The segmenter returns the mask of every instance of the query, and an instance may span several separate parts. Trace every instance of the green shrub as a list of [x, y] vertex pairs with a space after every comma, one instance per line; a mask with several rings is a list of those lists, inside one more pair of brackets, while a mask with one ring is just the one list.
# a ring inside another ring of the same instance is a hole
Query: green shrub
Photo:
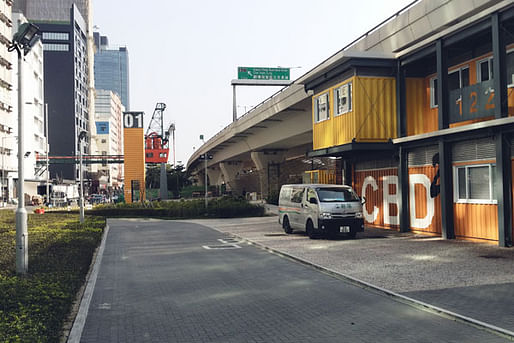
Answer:
[[98, 216], [113, 217], [154, 217], [175, 219], [196, 218], [202, 218], [206, 217], [215, 218], [245, 217], [258, 216], [264, 216], [264, 207], [251, 204], [245, 200], [224, 197], [209, 200], [207, 210], [205, 208], [204, 199], [181, 201], [160, 201], [140, 203], [122, 204], [109, 204], [97, 206], [92, 210], [87, 212]]
[[192, 185], [190, 186], [184, 187], [180, 192], [180, 197], [183, 198], [192, 198], [192, 193], [194, 192], [198, 192], [202, 194], [203, 197], [205, 191], [205, 187], [203, 186], [196, 186]]
[[86, 216], [85, 224], [79, 224], [77, 214], [62, 214], [46, 213], [42, 215], [28, 215], [29, 241], [29, 274], [24, 277], [17, 276], [15, 268], [15, 236], [14, 213], [10, 211], [0, 211], [0, 342], [58, 342], [62, 331], [62, 325], [69, 314], [77, 292], [83, 284], [91, 262], [94, 251], [100, 242], [105, 218]]

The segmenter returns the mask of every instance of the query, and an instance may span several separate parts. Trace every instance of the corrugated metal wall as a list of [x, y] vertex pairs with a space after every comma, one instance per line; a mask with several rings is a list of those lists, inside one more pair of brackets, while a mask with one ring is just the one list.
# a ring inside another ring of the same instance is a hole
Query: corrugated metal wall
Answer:
[[462, 204], [454, 203], [454, 227], [456, 237], [463, 238], [494, 240], [498, 241], [498, 214], [497, 205], [489, 204]]
[[[441, 204], [439, 195], [434, 198], [430, 197], [430, 186], [437, 172], [437, 168], [432, 165], [433, 156], [438, 152], [438, 144], [410, 150], [408, 153], [409, 179], [409, 206], [411, 230], [437, 234], [441, 234]], [[441, 184], [439, 180], [436, 184]]]
[[441, 234], [441, 207], [440, 194], [434, 198], [430, 197], [430, 182], [433, 180], [437, 170], [429, 164], [424, 166], [409, 167], [409, 201], [410, 227], [412, 231], [418, 231], [436, 234]]
[[438, 130], [438, 115], [437, 108], [433, 109], [430, 108], [430, 92], [429, 79], [417, 78], [406, 78], [406, 113], [407, 135], [413, 135], [436, 131]]
[[394, 78], [362, 77], [356, 77], [354, 84], [354, 111], [356, 112], [355, 121], [355, 131], [354, 136], [357, 141], [384, 141], [388, 139], [397, 137], [396, 108], [396, 81]]
[[[313, 145], [314, 150], [347, 144], [353, 141], [386, 141], [392, 138], [396, 138], [396, 82], [395, 78], [373, 77], [361, 77], [350, 78], [317, 94], [312, 97]], [[334, 114], [334, 90], [339, 87], [352, 81], [352, 111], [336, 116]], [[328, 91], [329, 97], [329, 107], [330, 119], [317, 123], [314, 119], [316, 98]]]
[[131, 202], [131, 196], [132, 192], [131, 185], [131, 180], [139, 180], [140, 182], [141, 199], [145, 200], [145, 162], [144, 139], [144, 133], [143, 128], [124, 128], [124, 189], [125, 201], [129, 203]]
[[[359, 195], [367, 198], [364, 207], [365, 224], [383, 228], [392, 228], [397, 229], [399, 226], [399, 215], [397, 203], [398, 199], [397, 180], [398, 171], [397, 168], [392, 168], [373, 170], [366, 170], [356, 167], [354, 177], [354, 188]], [[388, 204], [386, 209], [384, 206]]]

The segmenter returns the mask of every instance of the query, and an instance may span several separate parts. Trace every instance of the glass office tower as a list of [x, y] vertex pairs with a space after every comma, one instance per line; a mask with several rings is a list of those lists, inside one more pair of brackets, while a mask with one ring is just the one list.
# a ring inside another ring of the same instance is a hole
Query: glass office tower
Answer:
[[107, 36], [100, 36], [98, 32], [94, 32], [94, 37], [96, 52], [94, 58], [94, 67], [95, 89], [110, 90], [119, 95], [126, 110], [130, 110], [129, 79], [129, 66], [128, 51], [126, 47], [120, 47], [116, 49], [109, 49]]

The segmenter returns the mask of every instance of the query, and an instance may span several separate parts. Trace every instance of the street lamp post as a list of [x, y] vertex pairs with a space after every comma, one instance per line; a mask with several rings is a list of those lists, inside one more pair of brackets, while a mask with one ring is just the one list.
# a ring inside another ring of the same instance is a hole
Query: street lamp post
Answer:
[[24, 141], [23, 132], [24, 126], [23, 103], [23, 56], [27, 55], [30, 50], [39, 39], [39, 28], [31, 23], [25, 23], [19, 26], [18, 32], [14, 34], [12, 42], [7, 51], [12, 51], [16, 50], [18, 58], [18, 206], [16, 212], [16, 273], [24, 275], [28, 272], [28, 240], [27, 217], [27, 212], [25, 208], [24, 195], [24, 160], [23, 156], [24, 148]]
[[79, 172], [80, 194], [79, 200], [80, 212], [80, 224], [84, 223], [84, 198], [83, 191], [84, 193], [83, 184], [83, 147], [82, 143], [84, 138], [86, 137], [87, 133], [86, 131], [81, 131], [78, 137], [79, 141]]

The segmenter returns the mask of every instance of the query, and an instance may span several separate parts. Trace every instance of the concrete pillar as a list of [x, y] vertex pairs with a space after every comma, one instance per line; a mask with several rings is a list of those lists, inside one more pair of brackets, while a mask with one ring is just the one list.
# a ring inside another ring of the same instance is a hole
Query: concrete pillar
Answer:
[[200, 169], [196, 175], [197, 185], [200, 186], [205, 186], [205, 171]]
[[219, 167], [220, 166], [210, 166], [212, 167], [208, 167], [208, 180], [210, 185], [221, 185], [222, 181], [223, 181], [222, 177], [222, 173]]
[[210, 166], [212, 167], [208, 167], [208, 181], [210, 186], [216, 186], [216, 194], [214, 195], [219, 195], [221, 194], [220, 189], [220, 187], [223, 181], [221, 176], [222, 176], [221, 170], [220, 170], [219, 166]]
[[251, 157], [256, 167], [259, 174], [261, 196], [264, 200], [271, 192], [279, 190], [280, 165], [284, 160], [284, 151], [264, 151], [262, 152], [251, 152]]
[[242, 164], [238, 162], [220, 162], [219, 166], [222, 176], [227, 188], [227, 191], [231, 191], [233, 195], [241, 195], [242, 191], [239, 187], [237, 180], [238, 175], [242, 168]]

